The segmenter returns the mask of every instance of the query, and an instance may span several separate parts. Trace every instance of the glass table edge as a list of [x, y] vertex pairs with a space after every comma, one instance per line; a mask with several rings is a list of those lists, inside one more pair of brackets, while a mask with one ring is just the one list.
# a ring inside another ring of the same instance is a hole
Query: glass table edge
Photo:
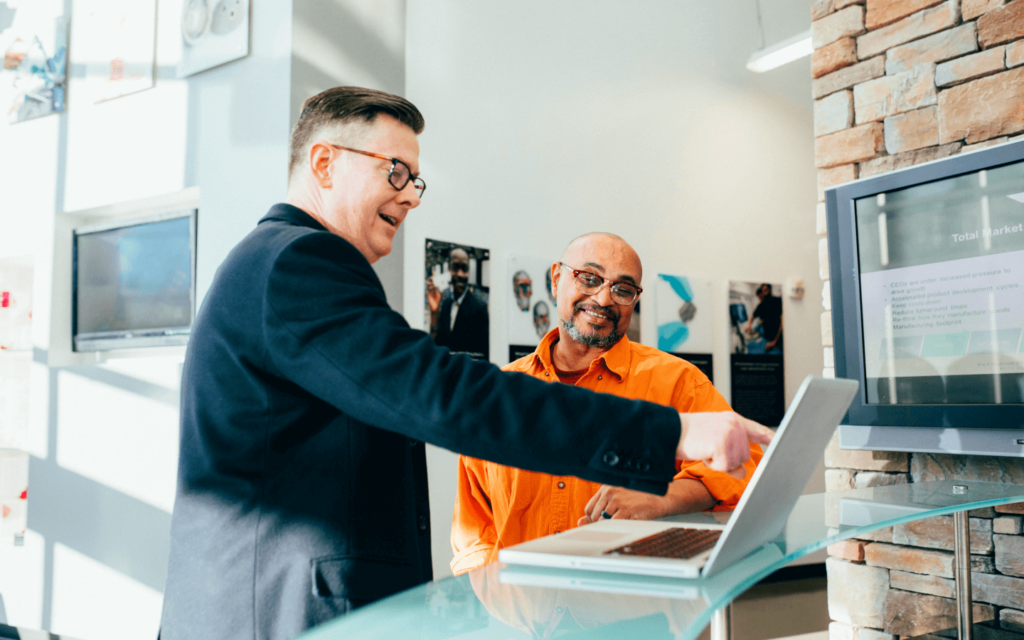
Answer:
[[[800, 499], [819, 499], [840, 498], [849, 494], [864, 495], [886, 489], [897, 490], [906, 487], [924, 488], [955, 483], [969, 486], [982, 485], [986, 488], [1005, 487], [1019, 487], [1018, 494], [937, 507], [858, 526], [840, 526], [836, 533], [801, 545], [790, 551], [784, 551], [786, 533], [761, 548], [771, 545], [780, 546], [781, 557], [738, 579], [710, 597], [705, 597], [706, 605], [679, 636], [679, 640], [695, 640], [709, 623], [715, 611], [727, 605], [769, 575], [799, 559], [834, 544], [871, 532], [909, 522], [966, 511], [1024, 502], [1024, 485], [978, 481], [942, 481], [914, 483], [803, 495]], [[424, 589], [429, 582], [374, 602], [364, 610], [345, 615], [311, 629], [297, 637], [298, 640], [327, 640], [342, 636], [334, 635], [355, 618], [363, 619], [382, 604], [398, 600], [414, 591]], [[727, 578], [731, 572], [739, 572], [749, 557], [723, 571], [717, 578]], [[714, 578], [700, 578], [681, 581], [705, 584], [713, 582]], [[432, 582], [462, 579], [468, 579], [468, 573], [460, 576], [448, 576]], [[835, 529], [823, 522], [819, 525], [830, 530]], [[419, 609], [419, 604], [411, 609]]]
[[[1019, 494], [937, 507], [860, 526], [840, 525], [836, 533], [800, 546], [791, 551], [784, 551], [782, 557], [754, 572], [728, 589], [720, 597], [708, 600], [708, 608], [694, 622], [706, 617], [705, 625], [700, 627], [692, 637], [696, 637], [710, 621], [713, 612], [730, 603], [737, 597], [769, 575], [799, 559], [832, 545], [867, 533], [918, 520], [1008, 504], [1024, 502], [1024, 486], [1010, 483], [999, 483], [976, 481], [956, 481], [945, 480], [926, 483], [909, 483], [905, 485], [889, 485], [890, 487], [915, 485], [919, 487], [954, 484], [962, 484], [969, 487], [983, 485], [987, 488], [1014, 486], [1019, 487]], [[847, 494], [863, 494], [877, 487], [806, 495], [801, 498], [840, 498]], [[690, 640], [691, 636], [687, 633], [680, 640]], [[785, 532], [782, 537], [771, 544], [778, 544], [785, 536]], [[829, 530], [836, 529], [822, 522]]]

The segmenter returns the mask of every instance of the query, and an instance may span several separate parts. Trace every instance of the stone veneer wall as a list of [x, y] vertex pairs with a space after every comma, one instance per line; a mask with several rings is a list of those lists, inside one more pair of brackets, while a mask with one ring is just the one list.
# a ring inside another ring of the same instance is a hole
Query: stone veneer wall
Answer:
[[[825, 376], [834, 375], [830, 297], [823, 192], [827, 187], [1010, 140], [1024, 133], [1024, 0], [812, 0], [813, 88], [819, 204], [817, 214], [821, 279], [825, 280], [822, 321]], [[830, 640], [888, 640], [900, 636], [914, 636], [955, 626], [951, 517], [904, 525], [830, 547], [827, 561]], [[1021, 535], [1024, 504], [970, 513], [975, 621], [998, 620], [1004, 628], [1024, 633], [1024, 539]], [[840, 451], [834, 440], [825, 454], [827, 491], [951, 478], [1024, 483], [1024, 459], [853, 451]]]

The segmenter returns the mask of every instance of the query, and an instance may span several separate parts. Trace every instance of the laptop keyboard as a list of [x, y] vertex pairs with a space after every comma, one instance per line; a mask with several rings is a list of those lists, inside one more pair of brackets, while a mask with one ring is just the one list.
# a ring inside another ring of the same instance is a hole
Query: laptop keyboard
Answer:
[[605, 552], [609, 555], [625, 555], [681, 559], [688, 559], [714, 547], [722, 532], [721, 530], [693, 529], [674, 527]]

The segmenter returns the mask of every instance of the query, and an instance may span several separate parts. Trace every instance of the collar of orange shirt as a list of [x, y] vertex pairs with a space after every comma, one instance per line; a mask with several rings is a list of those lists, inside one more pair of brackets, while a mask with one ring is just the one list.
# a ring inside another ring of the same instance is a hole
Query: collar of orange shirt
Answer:
[[[595, 366], [602, 366], [620, 380], [629, 373], [631, 355], [630, 340], [624, 335], [612, 348], [602, 354], [591, 363], [588, 372]], [[556, 326], [548, 332], [541, 341], [533, 355], [535, 366], [554, 375], [556, 371], [551, 359], [551, 346], [559, 340], [559, 330]]]

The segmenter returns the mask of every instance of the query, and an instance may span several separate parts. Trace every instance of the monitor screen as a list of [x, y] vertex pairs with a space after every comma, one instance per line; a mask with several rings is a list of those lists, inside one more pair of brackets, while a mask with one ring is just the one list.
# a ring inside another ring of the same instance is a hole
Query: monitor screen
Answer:
[[1024, 403], [1024, 162], [1018, 162], [853, 199], [866, 405], [946, 404], [1001, 404]]
[[[188, 215], [96, 230], [86, 229], [76, 231], [74, 249], [74, 336], [77, 349], [98, 340], [109, 346], [108, 341], [187, 334], [193, 318], [193, 216]], [[154, 346], [162, 343], [154, 342], [143, 346]]]

